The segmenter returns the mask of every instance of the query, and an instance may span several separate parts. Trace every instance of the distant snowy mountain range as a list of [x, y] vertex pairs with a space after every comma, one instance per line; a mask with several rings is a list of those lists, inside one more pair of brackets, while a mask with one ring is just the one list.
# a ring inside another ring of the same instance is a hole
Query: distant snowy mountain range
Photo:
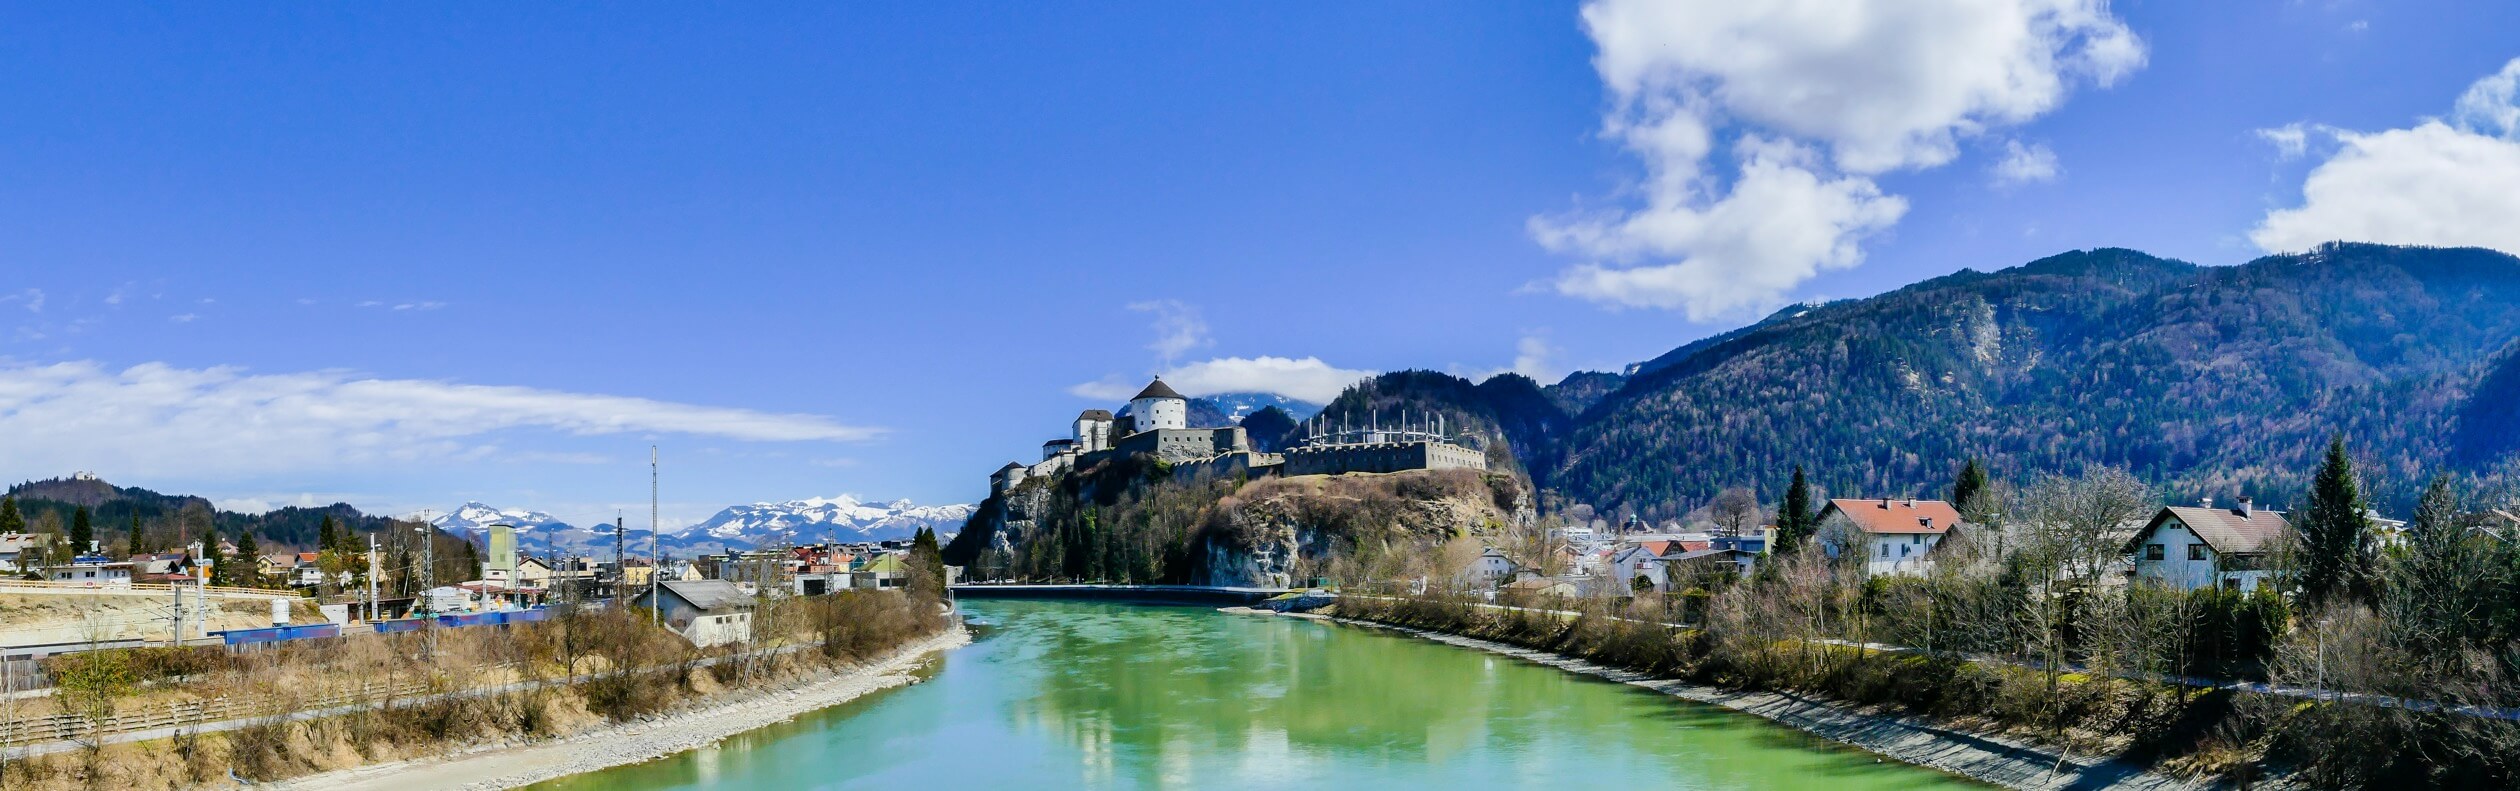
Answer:
[[[659, 549], [685, 556], [778, 543], [795, 544], [870, 541], [907, 538], [924, 526], [944, 537], [958, 531], [976, 507], [971, 505], [918, 506], [907, 500], [870, 504], [845, 496], [729, 506], [701, 523], [665, 530], [657, 539]], [[614, 550], [614, 525], [601, 523], [584, 527], [568, 524], [548, 513], [519, 509], [500, 509], [475, 501], [429, 521], [440, 529], [485, 544], [491, 525], [504, 524], [517, 528], [520, 549], [537, 554], [556, 552], [602, 556]], [[649, 536], [645, 528], [629, 527], [622, 532], [630, 553], [644, 552]]]

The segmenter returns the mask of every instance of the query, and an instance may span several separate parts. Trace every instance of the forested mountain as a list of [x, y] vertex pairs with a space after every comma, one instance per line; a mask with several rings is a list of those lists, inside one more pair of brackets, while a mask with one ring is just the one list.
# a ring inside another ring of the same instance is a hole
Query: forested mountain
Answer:
[[1569, 416], [1578, 416], [1626, 383], [1626, 377], [1620, 374], [1594, 371], [1579, 371], [1569, 375], [1557, 383], [1542, 389], [1555, 406]]
[[130, 528], [136, 515], [142, 527], [144, 550], [170, 549], [201, 537], [206, 528], [214, 527], [221, 536], [233, 541], [243, 529], [253, 529], [263, 546], [312, 547], [316, 542], [322, 520], [326, 515], [362, 534], [386, 528], [392, 521], [384, 517], [366, 515], [344, 502], [315, 508], [291, 506], [256, 515], [216, 510], [208, 500], [195, 496], [169, 495], [138, 487], [119, 487], [95, 478], [60, 478], [21, 483], [10, 488], [7, 495], [17, 499], [31, 526], [45, 521], [67, 527], [79, 505], [89, 507], [97, 538], [118, 549], [127, 549]]
[[1963, 271], [1871, 298], [1789, 309], [1749, 327], [1682, 347], [1647, 364], [1577, 420], [1553, 459], [1544, 484], [1600, 508], [1664, 515], [1682, 513], [1729, 485], [1755, 485], [1772, 498], [1797, 463], [1832, 493], [1871, 496], [1932, 493], [1964, 457], [1979, 456], [2004, 475], [2071, 470], [2094, 463], [2126, 466], [2180, 498], [2250, 494], [2273, 504], [2293, 501], [2329, 434], [2345, 431], [2383, 503], [2404, 507], [2424, 477], [2448, 466], [2474, 471], [2510, 462], [2520, 374], [2509, 350], [2520, 335], [2520, 259], [2487, 250], [2394, 247], [2356, 244], [2208, 269], [2126, 250], [2077, 251], [1994, 273]]

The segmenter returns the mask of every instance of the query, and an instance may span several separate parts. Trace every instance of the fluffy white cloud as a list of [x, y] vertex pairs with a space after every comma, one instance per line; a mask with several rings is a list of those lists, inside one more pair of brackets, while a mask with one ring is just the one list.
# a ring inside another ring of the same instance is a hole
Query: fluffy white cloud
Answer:
[[2251, 241], [2267, 251], [2300, 251], [2331, 240], [2446, 246], [2481, 246], [2520, 255], [2520, 160], [2520, 104], [2515, 104], [2515, 84], [2520, 84], [2520, 58], [2476, 84], [2459, 99], [2450, 120], [2426, 120], [2410, 128], [2368, 133], [2322, 128], [2310, 129], [2335, 139], [2335, 151], [2305, 177], [2301, 206], [2271, 211], [2250, 234]]
[[1678, 309], [1698, 321], [1767, 308], [1787, 292], [1823, 270], [1849, 268], [1861, 262], [1860, 238], [1893, 225], [1907, 211], [1905, 199], [1884, 195], [1870, 180], [1857, 177], [1826, 179], [1778, 146], [1758, 145], [1767, 152], [1750, 154], [1730, 194], [1704, 206], [1667, 206], [1632, 213], [1608, 222], [1534, 225], [1537, 236], [1552, 248], [1586, 250], [1611, 258], [1676, 256], [1678, 261], [1627, 267], [1585, 263], [1564, 271], [1554, 283], [1558, 292], [1615, 307]]
[[[1895, 223], [1906, 203], [1882, 193], [1869, 177], [1891, 170], [1940, 166], [1957, 157], [1959, 140], [2037, 117], [2062, 103], [2076, 79], [2107, 86], [2144, 64], [2144, 45], [2100, 0], [1852, 0], [1770, 3], [1672, 3], [1653, 0], [1592, 0], [1582, 10], [1585, 28], [1600, 49], [1594, 64], [1613, 98], [1603, 131], [1639, 158], [1647, 171], [1639, 189], [1642, 206], [1622, 215], [1534, 219], [1533, 235], [1551, 249], [1598, 259], [1565, 272], [1555, 284], [1560, 292], [1617, 306], [1677, 308], [1700, 320], [1770, 306], [1814, 273], [1861, 262], [1860, 240]], [[1741, 139], [1730, 163], [1710, 163], [1728, 129]], [[1765, 216], [1779, 210], [1809, 212], [1797, 218]]]
[[2005, 155], [1991, 168], [1997, 186], [2010, 186], [2055, 180], [2061, 172], [2055, 153], [2043, 144], [2024, 145], [2018, 141], [2007, 141]]
[[[1193, 397], [1236, 392], [1265, 392], [1317, 403], [1329, 402], [1348, 386], [1375, 375], [1373, 371], [1336, 368], [1315, 357], [1295, 358], [1263, 356], [1254, 358], [1228, 357], [1190, 363], [1161, 372], [1164, 381], [1178, 392]], [[1113, 377], [1069, 387], [1071, 395], [1106, 401], [1121, 401], [1133, 396], [1146, 383], [1142, 380]]]
[[1133, 303], [1127, 306], [1129, 310], [1155, 314], [1152, 327], [1157, 337], [1147, 348], [1155, 352], [1168, 365], [1188, 351], [1210, 345], [1209, 327], [1196, 307], [1177, 300], [1166, 299]]
[[2520, 58], [2514, 58], [2497, 73], [2476, 82], [2455, 102], [2452, 121], [2462, 128], [2507, 139], [2520, 138]]
[[121, 474], [237, 476], [319, 470], [344, 465], [501, 457], [491, 433], [523, 429], [578, 435], [663, 432], [755, 441], [853, 441], [872, 438], [881, 430], [843, 425], [824, 417], [683, 404], [628, 397], [422, 380], [363, 378], [339, 371], [253, 375], [234, 368], [185, 369], [153, 363], [116, 371], [85, 361], [0, 368], [0, 436], [10, 437], [8, 461], [24, 475], [91, 469]]

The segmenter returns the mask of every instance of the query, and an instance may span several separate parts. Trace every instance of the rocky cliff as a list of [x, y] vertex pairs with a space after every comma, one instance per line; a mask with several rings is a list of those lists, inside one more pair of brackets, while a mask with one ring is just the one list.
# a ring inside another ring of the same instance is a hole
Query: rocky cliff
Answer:
[[984, 502], [946, 550], [946, 562], [964, 566], [972, 578], [1286, 587], [1323, 577], [1352, 582], [1450, 572], [1446, 552], [1508, 542], [1530, 528], [1533, 510], [1528, 490], [1514, 476], [1454, 470], [1374, 475], [1310, 476], [1175, 483], [1155, 464], [1141, 460], [1122, 460], [1046, 481], [1032, 481]]

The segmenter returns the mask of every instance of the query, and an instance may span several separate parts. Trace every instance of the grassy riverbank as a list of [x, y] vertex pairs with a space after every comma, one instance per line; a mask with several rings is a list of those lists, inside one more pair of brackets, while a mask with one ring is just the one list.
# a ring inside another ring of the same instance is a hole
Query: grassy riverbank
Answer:
[[[0, 785], [13, 789], [165, 789], [228, 786], [238, 779], [260, 783], [371, 764], [423, 758], [481, 746], [546, 741], [716, 703], [732, 690], [763, 688], [846, 672], [938, 633], [949, 625], [932, 600], [888, 591], [852, 591], [769, 603], [757, 614], [753, 640], [700, 651], [630, 610], [586, 610], [539, 623], [495, 629], [446, 630], [436, 635], [373, 635], [231, 655], [215, 651], [188, 655], [170, 671], [167, 658], [117, 650], [75, 655], [53, 670], [62, 685], [47, 706], [82, 714], [97, 725], [72, 742], [34, 746], [42, 754], [17, 758], [0, 767]], [[117, 713], [220, 700], [258, 713], [257, 718], [192, 728], [172, 737], [138, 740], [105, 729]], [[374, 690], [374, 696], [341, 705], [343, 690]]]
[[2266, 744], [2234, 693], [2071, 673], [2046, 673], [2008, 664], [1795, 641], [1744, 639], [1743, 635], [1662, 626], [1667, 610], [1648, 604], [1573, 603], [1576, 616], [1487, 606], [1469, 597], [1428, 596], [1383, 599], [1347, 598], [1337, 606], [1341, 617], [1529, 648], [1651, 676], [1734, 690], [1820, 695], [1853, 711], [1920, 720], [1957, 734], [1981, 734], [2040, 746], [2058, 756], [2109, 757], [2167, 775], [2206, 782], [2242, 784], [2264, 780], [2258, 769]]

